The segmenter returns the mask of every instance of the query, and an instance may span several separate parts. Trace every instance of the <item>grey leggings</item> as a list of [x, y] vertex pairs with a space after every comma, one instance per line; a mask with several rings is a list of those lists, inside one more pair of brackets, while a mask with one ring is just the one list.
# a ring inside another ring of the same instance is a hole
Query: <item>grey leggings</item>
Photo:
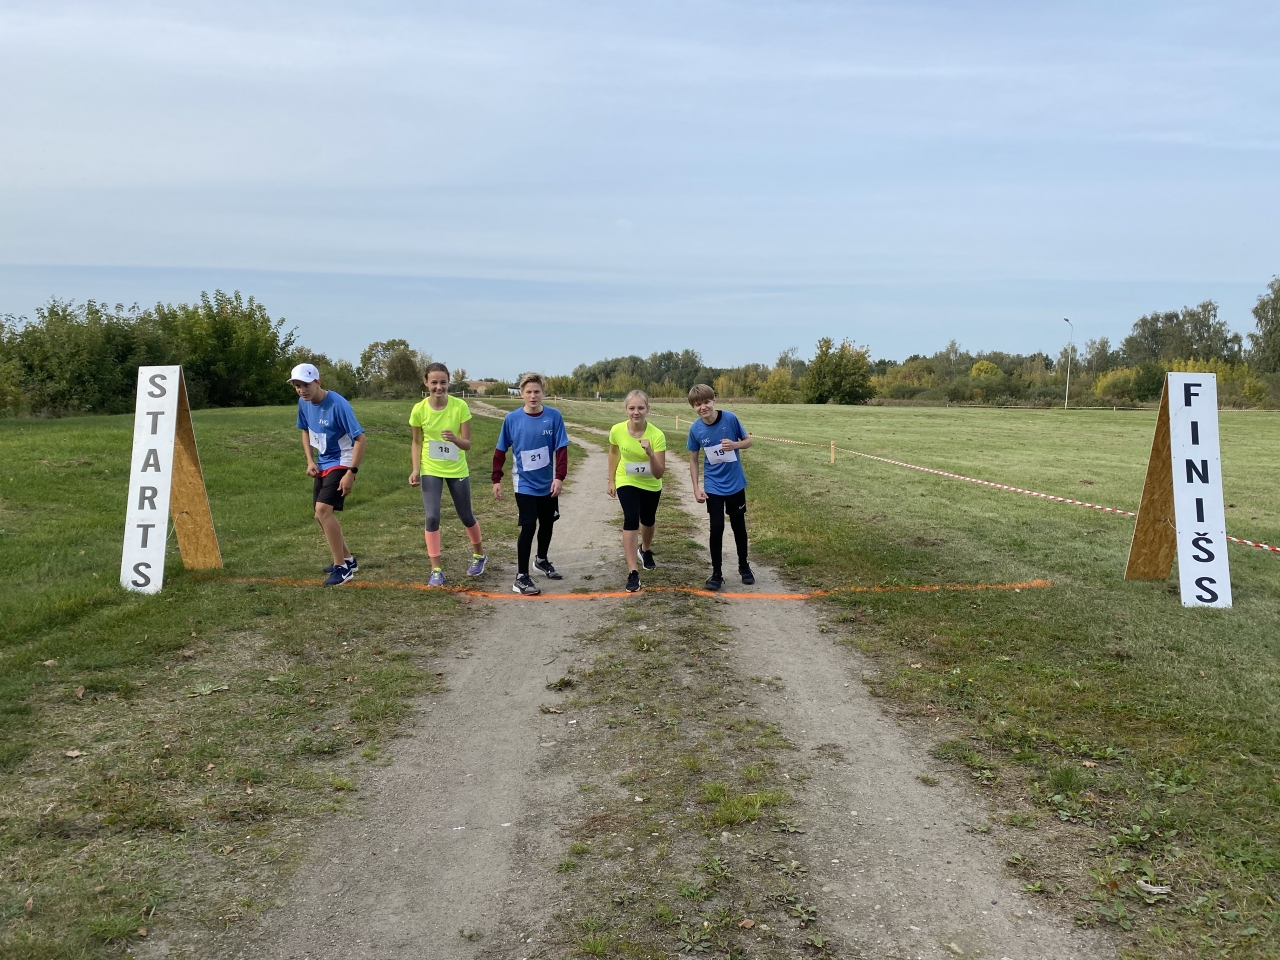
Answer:
[[444, 483], [448, 484], [449, 491], [457, 514], [464, 527], [470, 528], [477, 522], [471, 507], [471, 491], [469, 477], [457, 478], [444, 478], [423, 474], [420, 478], [421, 490], [425, 513], [425, 531], [434, 532], [440, 530], [441, 504]]

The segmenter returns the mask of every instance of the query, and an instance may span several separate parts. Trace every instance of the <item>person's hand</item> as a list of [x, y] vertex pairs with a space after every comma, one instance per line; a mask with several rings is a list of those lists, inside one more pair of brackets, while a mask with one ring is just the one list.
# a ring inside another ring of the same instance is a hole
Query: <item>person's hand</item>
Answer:
[[736, 443], [727, 437], [721, 440], [721, 448], [725, 451], [730, 451], [736, 449]]
[[494, 483], [492, 486], [494, 499], [499, 501], [503, 499], [502, 494], [501, 483]]
[[355, 474], [348, 470], [340, 479], [338, 485], [339, 492], [344, 498], [349, 494], [354, 484], [356, 478]]
[[609, 497], [616, 499], [617, 497], [616, 489], [613, 483], [611, 481], [607, 487], [607, 493]]
[[551, 496], [556, 497], [560, 495], [564, 481], [556, 477], [552, 482], [550, 492]]
[[639, 444], [647, 455], [652, 455], [653, 452], [651, 442], [646, 438], [640, 438]]
[[694, 490], [694, 496], [697, 503], [701, 504], [706, 502], [707, 497], [701, 486], [695, 485]]
[[411, 472], [408, 478], [408, 484], [412, 487], [418, 487], [420, 484], [420, 475], [419, 470], [415, 469], [411, 471]]
[[317, 465], [313, 462], [309, 461], [307, 466], [306, 473], [309, 477], [316, 478], [320, 477], [320, 471]]
[[443, 440], [452, 443], [457, 443], [458, 439], [457, 435], [451, 430], [446, 429], [441, 431], [441, 436]]

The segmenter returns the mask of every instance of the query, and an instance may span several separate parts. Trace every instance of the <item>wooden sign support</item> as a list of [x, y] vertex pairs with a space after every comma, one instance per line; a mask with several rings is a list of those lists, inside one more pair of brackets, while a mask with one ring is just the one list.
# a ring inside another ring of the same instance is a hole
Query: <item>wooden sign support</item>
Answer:
[[221, 569], [222, 561], [203, 478], [181, 366], [139, 367], [133, 450], [120, 583], [128, 590], [145, 593], [158, 593], [163, 583], [168, 516], [172, 519], [185, 569]]
[[1166, 579], [1177, 556], [1183, 606], [1231, 607], [1232, 600], [1225, 527], [1215, 374], [1201, 373], [1169, 373], [1166, 378], [1145, 484], [1125, 575], [1126, 579]]

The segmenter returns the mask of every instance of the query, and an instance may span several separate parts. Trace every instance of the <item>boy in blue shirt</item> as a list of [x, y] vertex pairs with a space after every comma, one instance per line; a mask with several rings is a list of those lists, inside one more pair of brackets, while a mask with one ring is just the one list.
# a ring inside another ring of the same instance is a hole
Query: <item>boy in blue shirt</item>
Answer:
[[[335, 512], [343, 509], [345, 497], [350, 493], [366, 447], [366, 437], [348, 401], [337, 393], [322, 388], [318, 368], [309, 362], [294, 366], [289, 381], [299, 396], [297, 422], [307, 463], [307, 475], [314, 478], [313, 493], [314, 514], [330, 546], [333, 563], [323, 571], [329, 574], [324, 586], [335, 586], [350, 582], [358, 568], [356, 558], [349, 550]], [[319, 456], [313, 458], [313, 447]]]
[[557, 409], [544, 407], [545, 381], [539, 373], [526, 373], [520, 378], [519, 387], [524, 406], [506, 415], [495, 448], [491, 477], [495, 499], [502, 500], [501, 482], [507, 451], [512, 452], [512, 479], [518, 510], [518, 574], [512, 592], [535, 597], [541, 592], [529, 575], [530, 555], [536, 531], [537, 537], [537, 555], [533, 565], [549, 579], [563, 579], [547, 557], [554, 523], [559, 518], [558, 499], [567, 470], [568, 439], [562, 415]]
[[[699, 418], [690, 427], [686, 446], [690, 452], [690, 470], [695, 498], [700, 503], [706, 503], [710, 519], [710, 548], [713, 570], [705, 585], [708, 590], [719, 590], [723, 584], [722, 563], [724, 524], [726, 511], [733, 532], [738, 556], [739, 573], [744, 584], [751, 585], [756, 581], [748, 562], [748, 540], [745, 519], [746, 504], [745, 493], [747, 482], [737, 451], [748, 449], [753, 442], [733, 412], [715, 410], [715, 391], [707, 384], [697, 384], [689, 391], [688, 400]], [[707, 459], [705, 471], [705, 490], [699, 483], [699, 456], [704, 453]]]

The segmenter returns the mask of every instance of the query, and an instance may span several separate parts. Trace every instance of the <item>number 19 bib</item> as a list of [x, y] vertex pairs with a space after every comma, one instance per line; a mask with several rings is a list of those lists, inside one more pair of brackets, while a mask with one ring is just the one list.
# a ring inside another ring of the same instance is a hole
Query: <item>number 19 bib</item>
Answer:
[[522, 451], [520, 455], [522, 471], [527, 473], [543, 469], [551, 464], [548, 446], [543, 446], [533, 450]]
[[705, 448], [705, 452], [708, 464], [719, 464], [733, 462], [738, 459], [736, 450], [727, 450], [717, 444], [717, 445]]

